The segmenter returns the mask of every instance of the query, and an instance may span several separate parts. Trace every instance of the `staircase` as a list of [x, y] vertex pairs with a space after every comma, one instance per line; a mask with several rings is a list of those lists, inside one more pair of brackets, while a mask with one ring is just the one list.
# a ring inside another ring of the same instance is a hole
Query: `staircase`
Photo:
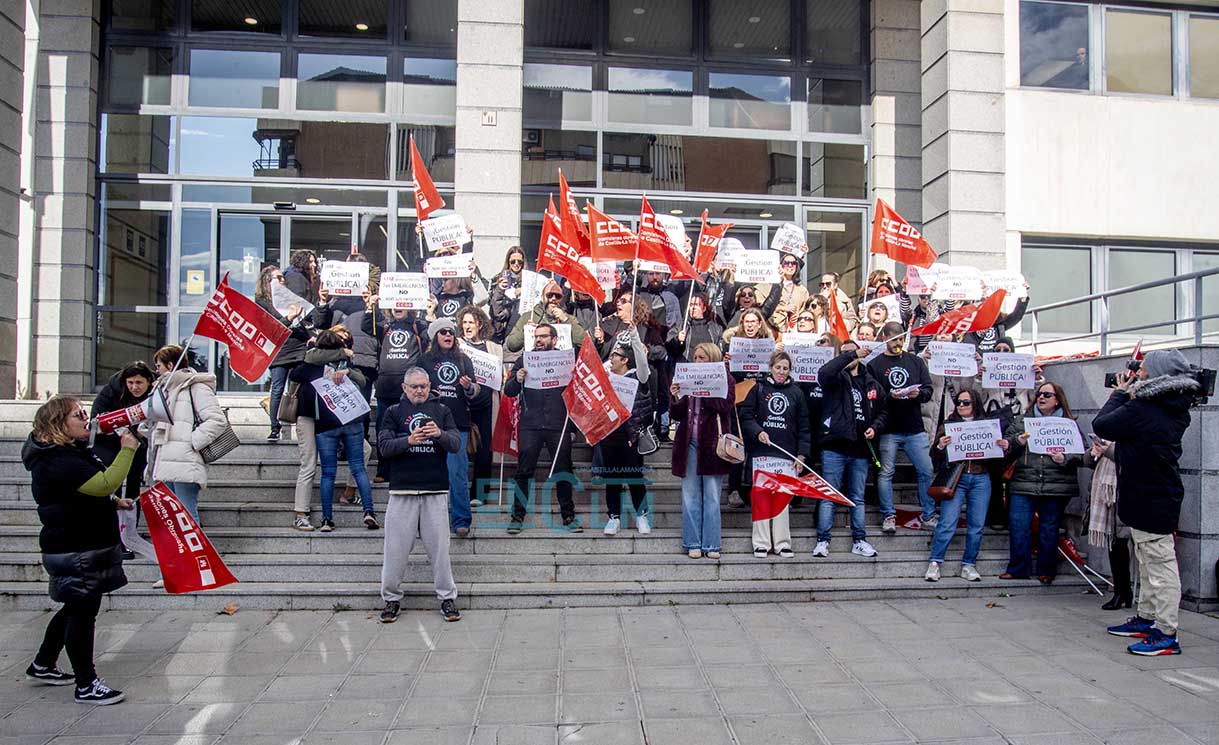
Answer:
[[[809, 555], [815, 540], [813, 503], [792, 511], [794, 559], [752, 557], [748, 508], [723, 507], [723, 550], [721, 560], [690, 560], [681, 549], [680, 481], [670, 474], [671, 448], [666, 444], [648, 459], [653, 532], [639, 536], [629, 514], [618, 536], [604, 537], [604, 487], [591, 484], [589, 446], [574, 447], [577, 511], [587, 531], [581, 535], [562, 532], [552, 491], [531, 514], [521, 536], [506, 535], [510, 494], [498, 505], [498, 481], [489, 485], [487, 506], [476, 508], [471, 538], [451, 540], [452, 562], [462, 608], [517, 608], [694, 603], [748, 603], [912, 597], [949, 597], [1079, 591], [1083, 581], [1064, 572], [1049, 589], [1033, 581], [999, 581], [996, 576], [1007, 567], [1007, 533], [986, 530], [978, 566], [984, 581], [972, 584], [955, 577], [964, 536], [953, 538], [941, 583], [924, 582], [930, 534], [900, 529], [896, 536], [882, 536], [874, 504], [868, 507], [868, 535], [880, 554], [871, 560], [851, 554], [845, 511], [837, 510], [830, 557], [814, 559]], [[382, 532], [364, 529], [360, 507], [335, 505], [335, 533], [303, 533], [290, 528], [298, 452], [294, 441], [265, 443], [266, 418], [254, 397], [222, 396], [235, 429], [245, 444], [209, 469], [209, 487], [199, 499], [203, 529], [240, 582], [212, 592], [175, 596], [150, 586], [159, 576], [156, 566], [140, 558], [124, 565], [131, 584], [106, 599], [109, 609], [217, 609], [230, 599], [252, 609], [369, 609], [379, 607]], [[39, 523], [20, 454], [37, 402], [5, 402], [0, 419], [0, 609], [42, 609], [50, 606], [38, 546]], [[406, 580], [404, 606], [430, 608], [436, 603], [422, 546], [418, 545]], [[909, 465], [899, 467], [895, 487], [897, 502], [914, 503]], [[372, 489], [379, 516], [388, 498], [385, 484]], [[549, 461], [536, 474], [544, 482]], [[515, 468], [510, 462], [504, 475], [508, 482]], [[315, 522], [321, 508], [314, 494]], [[340, 484], [347, 469], [340, 463]]]

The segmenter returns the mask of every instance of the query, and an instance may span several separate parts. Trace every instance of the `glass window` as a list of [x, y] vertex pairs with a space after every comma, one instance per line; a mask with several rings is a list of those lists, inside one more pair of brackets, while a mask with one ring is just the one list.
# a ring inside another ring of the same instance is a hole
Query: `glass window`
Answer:
[[291, 217], [291, 236], [292, 244], [298, 246], [307, 246], [316, 253], [320, 262], [326, 261], [345, 261], [350, 254], [353, 243], [351, 232], [351, 221], [349, 217], [336, 218], [328, 217], [305, 217], [299, 215]]
[[604, 187], [654, 191], [697, 191], [704, 192], [795, 195], [795, 162], [798, 142], [670, 135], [605, 133], [603, 137], [602, 170]]
[[691, 0], [609, 0], [608, 49], [614, 52], [679, 56], [689, 56], [692, 52], [692, 19]]
[[599, 12], [597, 0], [525, 0], [524, 19], [525, 46], [530, 47], [581, 50], [594, 50], [597, 33]]
[[866, 166], [865, 146], [831, 143], [805, 143], [803, 147], [804, 153], [804, 169], [803, 196], [852, 199], [867, 199]]
[[200, 318], [200, 313], [192, 313], [182, 312], [178, 314], [177, 327], [177, 336], [170, 342], [181, 346], [188, 345], [189, 349], [186, 359], [185, 364], [199, 371], [204, 372], [208, 371], [213, 352], [218, 343], [205, 337], [195, 336], [193, 332]]
[[580, 66], [526, 63], [524, 67], [523, 117], [527, 121], [561, 122], [566, 121], [592, 121], [592, 67]]
[[277, 108], [279, 104], [280, 56], [277, 52], [193, 49], [190, 53], [189, 105], [194, 106], [245, 108]]
[[100, 170], [106, 173], [169, 173], [172, 166], [175, 147], [172, 117], [165, 116], [143, 116], [127, 114], [101, 114], [101, 132], [102, 154]]
[[[809, 247], [805, 270], [810, 282], [819, 282], [821, 273], [835, 272], [840, 275], [839, 285], [845, 288], [854, 288], [862, 286], [864, 277], [862, 233], [863, 229], [863, 215], [858, 212], [820, 212], [808, 211], [806, 215], [806, 234]], [[819, 286], [809, 288], [810, 292], [818, 292]]]
[[804, 52], [806, 61], [815, 64], [834, 64], [857, 65], [862, 63], [861, 28], [861, 0], [805, 0], [805, 29]]
[[170, 239], [170, 217], [168, 211], [152, 210], [114, 209], [107, 207], [99, 250], [102, 270], [99, 280], [99, 304], [111, 306], [168, 306], [167, 298]]
[[280, 264], [280, 233], [281, 219], [279, 215], [261, 215], [234, 213], [221, 213], [218, 218], [219, 276], [228, 275], [229, 285], [248, 297], [253, 298], [257, 288], [257, 281], [262, 268], [269, 264]]
[[858, 81], [809, 78], [807, 85], [809, 127], [810, 131], [831, 133], [858, 134], [862, 132], [862, 106], [863, 100], [862, 83]]
[[[708, 210], [708, 220], [713, 223], [731, 222], [735, 224], [760, 220], [791, 221], [795, 218], [793, 205], [745, 203], [736, 201], [724, 202], [706, 202], [702, 200], [679, 200], [649, 196], [649, 203], [658, 214], [664, 212], [684, 218], [689, 233], [696, 234], [700, 224], [700, 216], [704, 208]], [[624, 219], [637, 220], [640, 202], [638, 197], [623, 198], [605, 197], [605, 213], [620, 216]], [[760, 248], [760, 230], [756, 227], [742, 228], [753, 234], [752, 240], [745, 241], [746, 248]], [[545, 205], [544, 198], [538, 212], [539, 216]], [[727, 234], [739, 237], [734, 230]], [[692, 241], [696, 235], [691, 235]]]
[[1219, 17], [1191, 16], [1189, 18], [1189, 57], [1190, 97], [1219, 98]]
[[693, 120], [693, 73], [689, 71], [619, 68], [610, 67], [609, 71], [608, 118], [614, 122], [650, 124], [691, 125]]
[[448, 45], [455, 46], [457, 41], [457, 3], [452, 0], [406, 0], [404, 39], [409, 42]]
[[405, 110], [408, 116], [412, 114], [422, 114], [447, 117], [455, 121], [456, 103], [456, 83], [457, 65], [455, 60], [445, 59], [405, 58], [404, 63], [404, 88]]
[[1106, 89], [1110, 92], [1125, 92], [1169, 95], [1173, 94], [1173, 63], [1172, 20], [1170, 15], [1105, 8]]
[[387, 34], [388, 20], [388, 4], [383, 0], [358, 0], [354, 2], [336, 3], [329, 0], [299, 0], [299, 34], [304, 36], [333, 37], [384, 40]]
[[236, 118], [187, 116], [182, 118], [180, 137], [180, 172], [188, 175], [234, 176], [253, 177], [267, 161], [256, 135], [260, 131], [259, 120]]
[[558, 169], [562, 169], [565, 178], [571, 186], [593, 188], [596, 184], [596, 133], [570, 130], [548, 129], [525, 129], [523, 133], [522, 156], [522, 185], [527, 186], [541, 186], [558, 187]]
[[386, 57], [310, 54], [303, 53], [298, 56], [297, 109], [307, 110], [358, 112], [385, 112]]
[[301, 121], [293, 123], [298, 127], [292, 134], [292, 149], [297, 175], [303, 178], [387, 179], [389, 170], [390, 125], [385, 124]]
[[1089, 12], [1087, 6], [1040, 2], [1021, 1], [1020, 6], [1020, 53], [1021, 85], [1026, 86], [1089, 90]]
[[[1087, 248], [1025, 245], [1022, 252], [1021, 271], [1036, 294], [1033, 305], [1044, 305], [1086, 295], [1094, 291], [1091, 280], [1091, 250]], [[1038, 330], [1041, 335], [1050, 334], [1069, 335], [1087, 333], [1092, 329], [1090, 304], [1082, 303], [1060, 309], [1038, 314]], [[1032, 334], [1032, 315], [1026, 315], [1021, 329], [1025, 334]]]
[[97, 317], [95, 364], [95, 380], [98, 385], [103, 385], [117, 372], [134, 360], [143, 360], [151, 365], [154, 352], [166, 343], [167, 313], [99, 311]]
[[170, 105], [172, 62], [172, 50], [168, 48], [128, 47], [110, 47], [110, 63], [107, 70], [107, 98], [110, 106]]
[[[1203, 289], [1202, 298], [1195, 299], [1195, 315], [1209, 315], [1219, 313], [1219, 275], [1213, 275], [1202, 279]], [[1193, 271], [1201, 271], [1211, 269], [1219, 269], [1219, 253], [1213, 253], [1193, 252]], [[1219, 319], [1212, 319], [1203, 322], [1203, 329], [1205, 334], [1214, 334], [1219, 332]]]
[[709, 126], [757, 129], [791, 130], [791, 78], [784, 76], [752, 75], [712, 72], [709, 77]]
[[708, 53], [723, 57], [754, 57], [786, 59], [790, 57], [791, 13], [789, 0], [710, 0], [708, 43]]
[[205, 305], [214, 288], [212, 274], [211, 249], [211, 211], [203, 209], [184, 209], [181, 213], [181, 245], [180, 268], [178, 281], [179, 305], [187, 307], [197, 307]]
[[150, 32], [156, 32], [173, 30], [177, 0], [110, 0], [110, 26], [111, 30]]
[[[413, 135], [416, 147], [433, 181], [439, 183], [452, 183], [454, 179], [455, 157], [455, 127], [413, 125], [398, 125], [396, 140], [398, 180], [411, 180], [411, 160], [409, 146], [409, 138]], [[451, 206], [453, 200], [447, 200]]]
[[258, 33], [280, 34], [282, 26], [280, 0], [246, 0], [236, 3], [225, 0], [191, 0], [191, 31], [234, 31]]
[[[1115, 331], [1162, 320], [1172, 320], [1176, 319], [1175, 287], [1171, 285], [1115, 296], [1110, 299], [1110, 329]], [[1109, 250], [1109, 270], [1108, 289], [1114, 289], [1172, 277], [1175, 273], [1175, 253], [1171, 251], [1120, 249], [1114, 248]], [[1134, 337], [1159, 334], [1172, 335], [1174, 326], [1167, 325], [1121, 334]], [[1031, 286], [1037, 286], [1030, 281]]]

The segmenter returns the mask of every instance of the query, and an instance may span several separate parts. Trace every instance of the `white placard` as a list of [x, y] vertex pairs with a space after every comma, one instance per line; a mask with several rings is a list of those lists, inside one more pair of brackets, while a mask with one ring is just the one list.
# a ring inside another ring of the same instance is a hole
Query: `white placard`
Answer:
[[759, 456], [753, 458], [753, 475], [760, 471], [765, 471], [794, 477], [798, 476], [795, 462], [790, 459], [784, 457], [768, 456]]
[[747, 251], [743, 248], [731, 248], [724, 246], [729, 239], [723, 239], [714, 259], [714, 268], [717, 270], [729, 269], [735, 271], [739, 256]]
[[[151, 543], [140, 535], [136, 529], [137, 513], [134, 508], [129, 510], [116, 509], [119, 528], [120, 538], [124, 547], [133, 552], [153, 562], [157, 561], [155, 550]], [[124, 497], [131, 498], [128, 494], [124, 493]]]
[[863, 360], [863, 364], [868, 364], [874, 360], [879, 358], [887, 350], [887, 345], [880, 341], [865, 341], [861, 342], [856, 342], [861, 348], [865, 348], [869, 350], [868, 355]]
[[319, 400], [327, 407], [342, 424], [346, 424], [370, 412], [370, 407], [357, 386], [345, 374], [337, 385], [328, 374], [313, 381], [312, 385], [316, 392]]
[[976, 267], [943, 265], [942, 268], [937, 268], [936, 279], [932, 294], [933, 299], [940, 300], [976, 300], [985, 296], [981, 272]]
[[324, 261], [320, 273], [322, 287], [335, 296], [359, 296], [368, 290], [369, 264], [365, 262]]
[[775, 283], [780, 281], [780, 274], [779, 270], [780, 256], [779, 251], [769, 250], [747, 250], [736, 254], [734, 280], [739, 283]]
[[988, 389], [1035, 389], [1034, 355], [1023, 353], [992, 353], [983, 354], [983, 370], [982, 387]]
[[792, 347], [811, 347], [816, 346], [816, 342], [822, 337], [822, 335], [810, 332], [803, 332], [789, 331], [783, 333], [781, 337], [785, 350], [790, 352]]
[[886, 322], [891, 321], [901, 322], [899, 298], [895, 295], [886, 295], [888, 296], [877, 297], [859, 305], [858, 314], [862, 322], [867, 320], [867, 309], [875, 303], [882, 303], [886, 308], [887, 313]]
[[1002, 457], [1003, 453], [997, 442], [1002, 436], [999, 421], [994, 419], [944, 423], [945, 434], [953, 438], [947, 449], [948, 459], [951, 462]]
[[468, 278], [471, 274], [470, 264], [473, 259], [471, 254], [452, 254], [454, 255], [435, 256], [428, 259], [425, 263], [425, 273], [430, 278], [440, 278], [444, 279], [455, 278]]
[[475, 348], [461, 341], [461, 349], [471, 361], [474, 369], [474, 377], [477, 383], [494, 389], [498, 391], [502, 390], [503, 382], [503, 364], [501, 359], [490, 353]]
[[807, 252], [807, 241], [804, 232], [797, 225], [790, 223], [783, 223], [775, 232], [770, 247], [771, 249], [801, 257]]
[[575, 356], [573, 350], [551, 350], [549, 351], [531, 351], [524, 354], [524, 368], [527, 374], [524, 387], [534, 389], [550, 389], [566, 387], [571, 379], [575, 363]]
[[678, 362], [676, 366], [674, 379], [682, 396], [718, 398], [726, 398], [728, 394], [728, 381], [723, 364], [719, 362], [695, 363], [688, 363]]
[[450, 214], [443, 216], [428, 219], [420, 222], [428, 248], [431, 252], [459, 250], [470, 238], [466, 223], [460, 214]]
[[628, 411], [632, 410], [640, 383], [637, 379], [628, 376], [615, 374], [608, 371], [608, 376], [610, 380], [611, 384], [623, 405]]
[[934, 268], [920, 268], [909, 264], [906, 274], [906, 292], [908, 296], [930, 295], [932, 285], [936, 284], [936, 273]]
[[818, 373], [821, 367], [834, 358], [834, 350], [832, 346], [798, 346], [785, 349], [792, 358], [792, 378], [799, 383], [809, 383], [818, 382]]
[[1022, 273], [1012, 270], [993, 270], [981, 272], [984, 284], [984, 294], [988, 295], [1000, 289], [1004, 290], [1012, 297], [1019, 298], [1025, 295], [1027, 291], [1025, 287], [1026, 281]]
[[1024, 419], [1025, 429], [1029, 436], [1027, 445], [1030, 452], [1043, 455], [1064, 454], [1081, 454], [1085, 452], [1083, 438], [1078, 426], [1074, 420], [1063, 417], [1034, 417]]
[[297, 319], [303, 317], [307, 318], [314, 310], [314, 305], [289, 290], [283, 282], [273, 281], [270, 286], [272, 304], [276, 311], [286, 319], [291, 314], [293, 307], [302, 309]]
[[602, 289], [608, 291], [612, 291], [617, 288], [619, 281], [616, 262], [610, 261], [593, 262], [589, 257], [581, 257], [579, 261], [591, 272]]
[[427, 310], [429, 298], [428, 280], [425, 274], [410, 272], [383, 272], [380, 277], [380, 286], [378, 296], [378, 303], [381, 308], [403, 310]]
[[972, 344], [938, 341], [930, 341], [927, 347], [930, 353], [928, 364], [929, 371], [933, 374], [944, 376], [973, 377], [978, 373], [976, 349]]
[[639, 273], [655, 272], [667, 274], [671, 273], [670, 267], [665, 263], [649, 260], [641, 259], [639, 262]]
[[[555, 331], [556, 339], [555, 350], [573, 350], [572, 333], [571, 324], [551, 324]], [[524, 330], [524, 351], [528, 352], [533, 351], [535, 342], [534, 338], [534, 334], [537, 324], [527, 323]]]
[[656, 226], [667, 235], [674, 248], [688, 259], [690, 258], [686, 244], [688, 240], [682, 220], [677, 216], [661, 214], [657, 214], [654, 221]]
[[518, 303], [518, 313], [522, 315], [532, 311], [536, 304], [541, 301], [545, 285], [551, 281], [547, 276], [528, 270], [523, 270], [521, 277], [520, 293]]
[[731, 356], [728, 370], [738, 372], [760, 372], [769, 370], [769, 359], [774, 350], [774, 340], [767, 338], [754, 339], [743, 337], [733, 337], [730, 341], [729, 352]]

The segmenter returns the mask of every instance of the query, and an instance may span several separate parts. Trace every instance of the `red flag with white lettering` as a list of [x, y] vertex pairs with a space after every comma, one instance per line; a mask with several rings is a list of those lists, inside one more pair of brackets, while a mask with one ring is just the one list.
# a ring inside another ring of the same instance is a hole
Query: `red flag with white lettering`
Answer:
[[418, 221], [426, 220], [431, 213], [444, 207], [446, 203], [437, 190], [416, 147], [412, 135], [409, 140], [412, 176], [414, 181], [414, 198]]
[[793, 497], [797, 496], [805, 498], [826, 500], [838, 504], [854, 507], [854, 503], [812, 470], [806, 476], [799, 478], [767, 471], [757, 471], [754, 475], [754, 481], [751, 491], [751, 520], [756, 521], [769, 520], [779, 515], [788, 505]]
[[711, 270], [720, 243], [727, 231], [734, 224], [728, 223], [712, 227], [707, 221], [708, 210], [704, 209], [702, 213], [702, 224], [698, 241], [696, 254], [693, 266], [699, 272], [706, 272]]
[[620, 223], [606, 215], [590, 203], [586, 203], [591, 231], [591, 256], [594, 261], [630, 261], [636, 258], [638, 246], [637, 236]]
[[888, 256], [896, 261], [925, 268], [930, 267], [937, 258], [935, 251], [917, 230], [884, 201], [878, 199], [876, 205], [870, 251]]
[[171, 594], [189, 593], [218, 588], [238, 581], [222, 561], [219, 555], [185, 507], [164, 482], [158, 482], [140, 495], [141, 508], [146, 517], [151, 539], [167, 592]]
[[561, 395], [568, 408], [568, 415], [572, 421], [584, 434], [590, 445], [596, 444], [626, 422], [630, 415], [614, 390], [594, 344], [585, 342], [581, 347], [573, 372], [571, 381]]
[[560, 215], [563, 239], [579, 252], [579, 256], [584, 257], [591, 256], [590, 250], [590, 238], [588, 229], [561, 169], [558, 169], [559, 173], [560, 199], [563, 205]]
[[194, 334], [217, 340], [228, 346], [230, 369], [248, 382], [255, 383], [261, 378], [290, 334], [289, 329], [251, 300], [229, 286], [227, 272], [207, 304], [194, 329]]
[[676, 280], [692, 279], [701, 281], [701, 276], [695, 268], [681, 253], [678, 247], [674, 246], [667, 232], [657, 226], [655, 213], [644, 195], [641, 202], [640, 223], [638, 236], [639, 246], [639, 259], [657, 261], [665, 264], [669, 267], [672, 278]]
[[944, 314], [934, 321], [911, 330], [911, 336], [924, 336], [940, 334], [961, 334], [985, 330], [995, 325], [999, 313], [1006, 294], [1001, 288], [980, 304], [971, 304]]
[[566, 278], [573, 290], [589, 294], [600, 304], [605, 302], [605, 292], [594, 276], [585, 265], [579, 262], [579, 256], [575, 248], [564, 239], [561, 228], [561, 219], [557, 213], [552, 199], [543, 220], [543, 226], [538, 251], [537, 270], [549, 270]]
[[502, 396], [494, 428], [491, 444], [492, 452], [519, 457], [519, 432], [520, 412], [519, 397]]
[[841, 342], [844, 342], [850, 338], [850, 333], [847, 328], [837, 299], [836, 294], [830, 297], [826, 303], [827, 311], [827, 320], [831, 333], [838, 337]]

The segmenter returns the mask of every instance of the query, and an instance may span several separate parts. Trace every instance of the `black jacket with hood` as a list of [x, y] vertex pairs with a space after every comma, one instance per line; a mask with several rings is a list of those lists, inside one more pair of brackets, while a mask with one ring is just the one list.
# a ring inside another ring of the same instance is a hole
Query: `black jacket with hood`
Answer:
[[858, 358], [856, 352], [844, 352], [825, 364], [818, 372], [818, 380], [823, 390], [822, 419], [821, 423], [822, 449], [848, 454], [854, 457], [866, 457], [868, 449], [862, 434], [870, 427], [875, 428], [875, 422], [885, 408], [886, 400], [882, 386], [862, 359], [858, 367], [859, 375], [853, 376], [847, 368]]
[[791, 455], [807, 457], [811, 447], [811, 439], [805, 394], [790, 377], [781, 385], [768, 376], [754, 385], [740, 406], [739, 414], [745, 442], [751, 457], [770, 456], [791, 459], [775, 447], [760, 444], [758, 437], [764, 430], [772, 443], [788, 451]]

